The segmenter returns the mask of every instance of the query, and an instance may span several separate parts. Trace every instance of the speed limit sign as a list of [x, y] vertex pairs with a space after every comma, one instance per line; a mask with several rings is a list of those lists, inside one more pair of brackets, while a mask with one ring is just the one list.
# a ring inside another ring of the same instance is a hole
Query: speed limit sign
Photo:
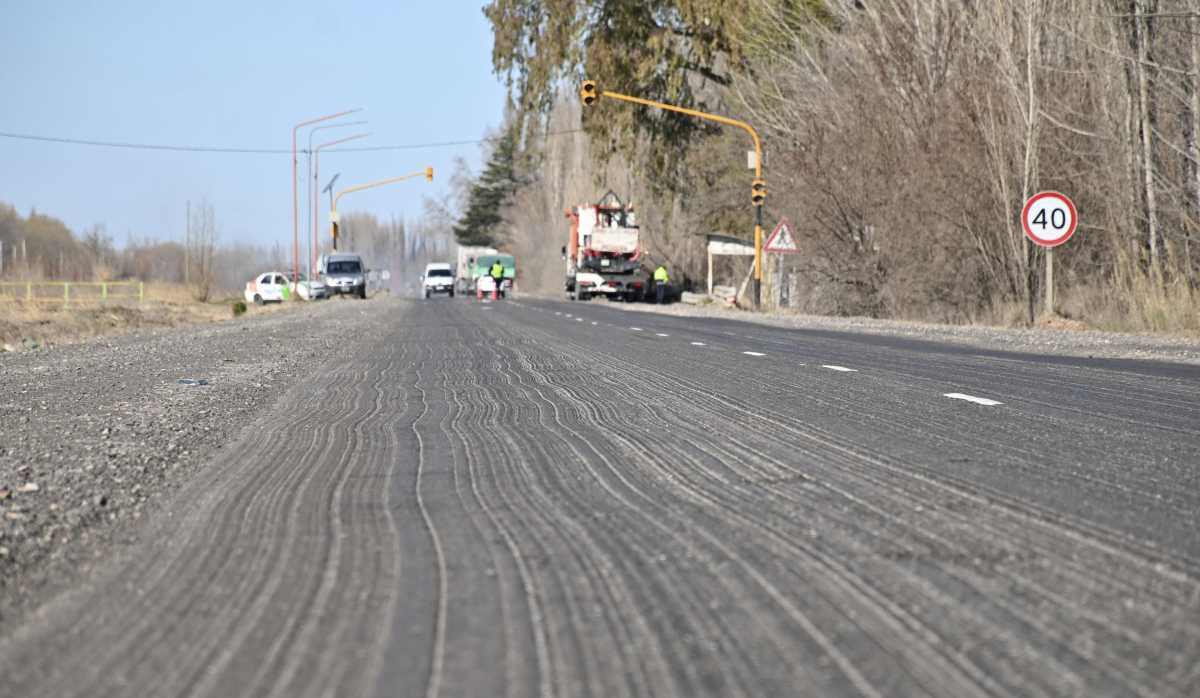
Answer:
[[1064, 194], [1054, 191], [1044, 191], [1033, 196], [1026, 202], [1022, 214], [1022, 222], [1025, 235], [1034, 243], [1043, 247], [1056, 247], [1068, 241], [1075, 231], [1077, 223], [1077, 213], [1073, 202]]

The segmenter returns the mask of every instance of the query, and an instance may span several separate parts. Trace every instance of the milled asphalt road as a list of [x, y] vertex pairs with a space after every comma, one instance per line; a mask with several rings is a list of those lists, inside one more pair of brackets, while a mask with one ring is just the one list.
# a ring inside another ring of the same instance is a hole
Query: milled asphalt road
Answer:
[[[141, 528], [131, 549], [8, 629], [0, 641], [0, 694], [27, 696], [670, 696], [1200, 696], [1200, 367], [1168, 364], [1051, 358], [850, 335], [626, 312], [603, 303], [402, 301], [352, 349], [316, 368], [228, 444]], [[302, 400], [322, 407], [297, 416], [286, 405]]]

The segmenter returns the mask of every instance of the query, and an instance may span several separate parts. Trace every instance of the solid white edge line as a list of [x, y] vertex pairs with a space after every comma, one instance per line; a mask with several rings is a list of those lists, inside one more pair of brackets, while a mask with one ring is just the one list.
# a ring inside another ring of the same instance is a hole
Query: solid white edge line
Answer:
[[858, 372], [857, 369], [853, 369], [841, 366], [835, 365], [822, 365], [823, 368], [829, 369], [834, 371], [843, 372]]
[[991, 406], [1002, 405], [1003, 403], [995, 400], [973, 396], [961, 393], [945, 393], [944, 397], [961, 400], [985, 406]]

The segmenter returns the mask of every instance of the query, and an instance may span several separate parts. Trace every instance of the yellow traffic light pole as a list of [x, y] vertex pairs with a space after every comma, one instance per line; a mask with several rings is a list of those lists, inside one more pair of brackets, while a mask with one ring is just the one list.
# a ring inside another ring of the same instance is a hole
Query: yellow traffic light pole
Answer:
[[331, 232], [333, 249], [336, 251], [339, 228], [339, 219], [337, 211], [337, 207], [341, 197], [350, 193], [395, 183], [421, 176], [425, 177], [429, 182], [433, 182], [434, 172], [433, 167], [428, 167], [424, 170], [397, 177], [385, 179], [358, 185], [341, 190], [334, 196], [331, 206]]
[[762, 261], [763, 246], [762, 209], [767, 194], [766, 181], [763, 177], [762, 168], [762, 149], [760, 137], [754, 128], [746, 122], [718, 115], [641, 98], [598, 89], [594, 81], [586, 80], [582, 84], [580, 93], [584, 106], [591, 106], [601, 96], [672, 112], [739, 128], [745, 131], [752, 137], [755, 153], [755, 177], [752, 183], [752, 203], [756, 209], [754, 273], [754, 301], [756, 309], [761, 305]]

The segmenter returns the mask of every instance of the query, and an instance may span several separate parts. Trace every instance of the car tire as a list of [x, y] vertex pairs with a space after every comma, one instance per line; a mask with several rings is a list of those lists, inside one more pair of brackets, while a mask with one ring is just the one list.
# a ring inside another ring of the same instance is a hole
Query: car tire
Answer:
[[451, 298], [455, 297], [455, 292], [452, 288], [448, 293], [448, 296]]
[[364, 300], [367, 298], [366, 285], [360, 287], [357, 293], [359, 299]]
[[255, 305], [260, 306], [264, 305], [264, 301], [260, 294], [255, 294], [253, 300]]
[[424, 297], [425, 299], [429, 299], [431, 297], [431, 293], [428, 289], [424, 289]]

